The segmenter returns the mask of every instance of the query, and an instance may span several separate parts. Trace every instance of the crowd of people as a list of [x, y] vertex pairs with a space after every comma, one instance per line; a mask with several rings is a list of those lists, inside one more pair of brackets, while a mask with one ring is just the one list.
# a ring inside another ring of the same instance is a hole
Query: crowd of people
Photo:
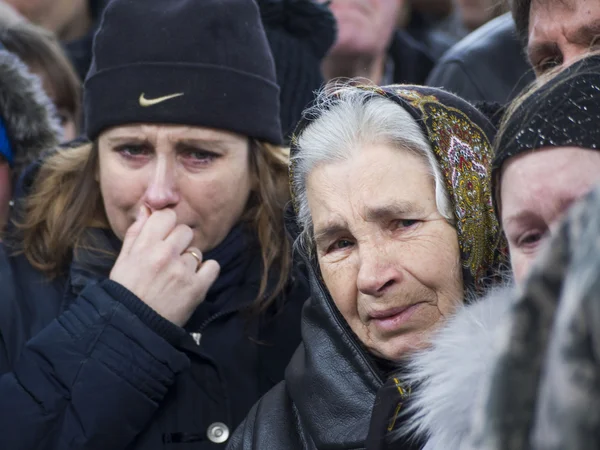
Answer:
[[492, 2], [488, 0], [41, 0], [0, 0], [0, 448], [8, 450], [180, 449], [279, 450], [287, 449], [458, 450], [594, 449], [600, 447], [600, 297], [600, 152], [596, 119], [600, 117], [599, 6], [591, 0]]

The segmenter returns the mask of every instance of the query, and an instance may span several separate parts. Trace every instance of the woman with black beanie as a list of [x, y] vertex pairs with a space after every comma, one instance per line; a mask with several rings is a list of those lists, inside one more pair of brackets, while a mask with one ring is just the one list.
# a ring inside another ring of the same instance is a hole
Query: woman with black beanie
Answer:
[[26, 188], [27, 196], [15, 207], [16, 225], [0, 249], [0, 449], [206, 449], [222, 447], [254, 402], [283, 378], [284, 369], [300, 341], [300, 310], [309, 293], [302, 272], [292, 264], [291, 251], [284, 230], [284, 206], [289, 199], [286, 152], [282, 147], [279, 94], [273, 62], [256, 3], [246, 0], [113, 0], [107, 8], [94, 41], [93, 62], [84, 87], [85, 128], [90, 143], [49, 153], [40, 163]]
[[513, 103], [506, 114], [497, 139], [492, 178], [496, 208], [508, 241], [513, 271], [516, 282], [522, 282], [542, 245], [553, 232], [558, 222], [568, 207], [591, 190], [600, 179], [600, 151], [589, 151], [600, 149], [600, 128], [597, 123], [600, 116], [600, 55], [592, 55], [557, 73], [552, 73], [536, 81], [531, 90]]

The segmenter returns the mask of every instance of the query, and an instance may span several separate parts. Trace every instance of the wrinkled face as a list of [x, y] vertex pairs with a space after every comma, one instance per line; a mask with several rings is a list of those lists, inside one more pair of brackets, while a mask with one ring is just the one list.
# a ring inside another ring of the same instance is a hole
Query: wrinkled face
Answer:
[[530, 18], [528, 42], [528, 52], [530, 61], [538, 74], [545, 72], [554, 67], [570, 65], [578, 58], [592, 50], [600, 48], [600, 3], [596, 0], [532, 0], [530, 11]]
[[522, 283], [543, 243], [552, 235], [565, 211], [576, 201], [589, 192], [600, 179], [600, 152], [578, 148], [561, 148], [544, 149], [515, 157], [506, 162], [502, 169], [500, 192], [502, 225], [508, 240], [512, 267], [517, 283]]
[[508, 8], [504, 1], [490, 0], [456, 0], [461, 20], [465, 27], [470, 30], [473, 30], [481, 26], [501, 14]]
[[332, 0], [330, 8], [336, 19], [338, 27], [338, 36], [335, 44], [331, 51], [332, 54], [344, 56], [369, 55], [378, 55], [385, 51], [389, 45], [392, 34], [395, 28], [396, 21], [401, 4], [400, 0]]
[[251, 189], [251, 181], [247, 138], [228, 132], [196, 127], [161, 125], [134, 125], [113, 128], [101, 134], [99, 141], [99, 182], [108, 220], [115, 234], [122, 239], [127, 229], [134, 221], [141, 205], [145, 205], [153, 211], [169, 208], [176, 212], [179, 223], [187, 225], [194, 231], [194, 240], [192, 244], [204, 252], [217, 246], [239, 220], [244, 211]]
[[446, 317], [453, 312], [462, 299], [463, 290], [456, 230], [439, 214], [436, 206], [434, 183], [425, 161], [411, 153], [384, 145], [372, 145], [361, 148], [347, 161], [316, 166], [307, 179], [308, 203], [313, 221], [317, 255], [324, 282], [340, 312], [358, 337], [374, 355], [396, 361], [411, 351], [424, 345], [432, 330]]
[[9, 204], [12, 195], [11, 172], [8, 162], [0, 154], [0, 231], [7, 222], [9, 214]]

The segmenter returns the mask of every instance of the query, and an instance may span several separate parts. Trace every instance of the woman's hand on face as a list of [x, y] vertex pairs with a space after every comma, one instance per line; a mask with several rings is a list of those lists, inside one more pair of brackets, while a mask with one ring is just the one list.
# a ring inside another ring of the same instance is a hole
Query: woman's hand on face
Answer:
[[173, 210], [159, 210], [151, 215], [145, 205], [140, 211], [136, 220], [127, 231], [120, 254], [110, 274], [110, 279], [124, 286], [132, 292], [164, 318], [179, 326], [183, 326], [197, 307], [204, 299], [210, 287], [216, 279], [220, 269], [218, 263], [212, 260], [203, 262], [190, 253], [192, 252], [201, 259], [202, 255], [198, 249], [189, 246], [193, 238], [193, 231], [186, 225], [177, 225], [177, 217]]

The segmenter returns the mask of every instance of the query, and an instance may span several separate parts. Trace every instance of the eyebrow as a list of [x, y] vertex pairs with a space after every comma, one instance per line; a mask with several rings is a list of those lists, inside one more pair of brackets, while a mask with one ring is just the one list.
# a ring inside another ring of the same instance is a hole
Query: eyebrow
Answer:
[[[228, 147], [226, 143], [219, 140], [206, 139], [206, 140], [190, 138], [186, 139], [179, 139], [175, 142], [175, 146], [200, 147], [207, 150], [214, 150], [227, 151]], [[145, 135], [124, 135], [122, 136], [107, 137], [108, 143], [112, 146], [125, 142], [130, 142], [150, 144], [150, 142]]]
[[[401, 201], [393, 204], [377, 207], [368, 208], [365, 215], [367, 221], [372, 222], [378, 222], [388, 220], [395, 217], [420, 214], [424, 212], [421, 206], [409, 201]], [[318, 246], [330, 241], [335, 237], [348, 231], [348, 224], [344, 221], [332, 221], [314, 233], [314, 239]]]
[[197, 139], [191, 138], [185, 139], [177, 140], [175, 145], [178, 146], [199, 147], [208, 150], [219, 150], [224, 152], [229, 149], [227, 143], [220, 140], [202, 139]]
[[379, 207], [368, 208], [365, 215], [367, 221], [379, 221], [395, 217], [408, 215], [423, 214], [423, 207], [411, 201], [400, 201], [394, 203]]
[[[582, 45], [591, 45], [596, 38], [600, 37], [600, 20], [594, 20], [578, 28], [567, 36], [567, 40], [572, 43]], [[528, 49], [528, 57], [530, 62], [532, 63], [543, 55], [560, 53], [560, 49], [557, 43], [550, 41], [543, 41], [545, 42], [533, 43]]]
[[107, 142], [112, 145], [119, 143], [126, 142], [131, 142], [131, 141], [143, 143], [149, 142], [145, 136], [141, 135], [125, 135], [121, 136], [108, 137]]
[[574, 32], [569, 34], [566, 38], [571, 42], [577, 44], [586, 45], [592, 43], [594, 39], [600, 36], [600, 20], [594, 20], [582, 26], [577, 28]]
[[335, 237], [343, 233], [348, 231], [347, 223], [343, 222], [333, 222], [323, 227], [323, 228], [318, 231], [315, 231], [314, 235], [314, 239], [317, 246], [321, 246], [325, 244], [331, 240]]

